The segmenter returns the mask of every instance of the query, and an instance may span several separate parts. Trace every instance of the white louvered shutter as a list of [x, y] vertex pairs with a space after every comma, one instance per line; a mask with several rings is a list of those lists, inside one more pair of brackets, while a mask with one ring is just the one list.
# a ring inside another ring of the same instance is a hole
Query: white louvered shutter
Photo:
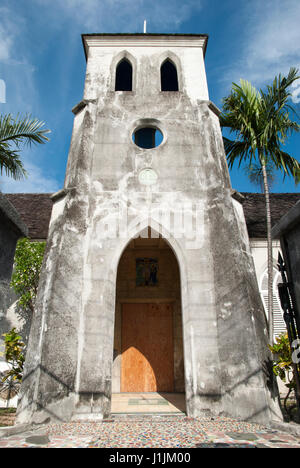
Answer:
[[[281, 276], [279, 270], [273, 269], [273, 307], [274, 329], [274, 337], [278, 336], [282, 333], [286, 333], [286, 326], [283, 317], [283, 312], [280, 303], [277, 284], [281, 282]], [[267, 269], [263, 275], [261, 280], [260, 291], [262, 299], [263, 304], [265, 309], [266, 316], [268, 319], [268, 274]]]

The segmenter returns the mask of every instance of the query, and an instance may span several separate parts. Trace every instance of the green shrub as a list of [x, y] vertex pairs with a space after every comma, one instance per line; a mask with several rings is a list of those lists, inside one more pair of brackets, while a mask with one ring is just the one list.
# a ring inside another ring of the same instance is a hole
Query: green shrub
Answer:
[[6, 361], [10, 366], [10, 370], [6, 371], [4, 376], [2, 380], [3, 383], [9, 379], [13, 381], [21, 382], [23, 373], [24, 360], [25, 360], [23, 352], [25, 346], [20, 335], [17, 334], [14, 327], [10, 332], [3, 334], [4, 338], [5, 350], [4, 354]]
[[287, 415], [291, 416], [293, 409], [298, 405], [288, 405], [288, 399], [292, 392], [296, 393], [296, 383], [293, 363], [292, 358], [292, 352], [290, 344], [287, 333], [283, 333], [277, 337], [273, 346], [269, 346], [269, 348], [273, 354], [273, 370], [274, 374], [280, 378], [285, 384], [288, 390], [288, 392], [284, 400], [284, 407]]
[[31, 242], [26, 238], [19, 240], [17, 244], [14, 263], [14, 271], [12, 276], [11, 285], [19, 297], [18, 304], [20, 307], [26, 310], [34, 311], [35, 302], [39, 280], [40, 272], [45, 250], [45, 242]]

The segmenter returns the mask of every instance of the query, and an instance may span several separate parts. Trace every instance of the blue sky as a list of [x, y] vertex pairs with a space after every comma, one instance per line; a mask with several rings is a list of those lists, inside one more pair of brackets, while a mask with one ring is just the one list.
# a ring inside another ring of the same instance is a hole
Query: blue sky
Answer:
[[[208, 33], [209, 39], [206, 60], [206, 67], [210, 98], [220, 108], [222, 99], [229, 92], [232, 82], [238, 82], [240, 78], [247, 79], [259, 88], [272, 81], [277, 72], [286, 73], [292, 65], [300, 69], [300, 0], [185, 0], [72, 0], [0, 0], [0, 81], [6, 85], [6, 103], [0, 102], [0, 113], [29, 113], [45, 122], [46, 127], [51, 129], [50, 143], [23, 150], [22, 157], [29, 176], [26, 180], [16, 182], [4, 176], [0, 177], [0, 189], [4, 192], [55, 192], [63, 186], [73, 122], [72, 107], [82, 99], [85, 71], [85, 60], [81, 39], [81, 33], [110, 32], [143, 32], [143, 21], [147, 19], [147, 33]], [[258, 187], [251, 185], [242, 170], [233, 169], [231, 173], [232, 187], [240, 191], [259, 191]], [[273, 192], [295, 192], [299, 190], [291, 180], [286, 179], [284, 184], [279, 174]], [[289, 140], [285, 150], [300, 160], [300, 133]], [[295, 104], [300, 112], [300, 79], [299, 84], [293, 91]]]

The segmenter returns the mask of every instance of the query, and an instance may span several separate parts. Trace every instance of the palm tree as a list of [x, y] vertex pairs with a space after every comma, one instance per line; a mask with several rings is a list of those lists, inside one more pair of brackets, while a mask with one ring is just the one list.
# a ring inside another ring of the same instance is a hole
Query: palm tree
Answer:
[[26, 172], [20, 159], [19, 150], [22, 143], [29, 145], [38, 143], [42, 144], [49, 140], [46, 135], [50, 130], [43, 129], [44, 123], [32, 118], [28, 115], [14, 119], [10, 113], [6, 115], [0, 116], [0, 174], [2, 175], [3, 171], [9, 176], [13, 177], [16, 180], [20, 179], [26, 176]]
[[273, 265], [269, 187], [267, 171], [268, 166], [273, 165], [275, 169], [283, 172], [284, 177], [288, 175], [293, 177], [296, 183], [300, 180], [300, 165], [297, 160], [281, 149], [288, 136], [295, 132], [300, 131], [300, 125], [295, 121], [291, 119], [290, 114], [295, 112], [289, 101], [291, 95], [289, 88], [293, 82], [300, 78], [298, 70], [292, 67], [286, 77], [279, 75], [274, 80], [272, 85], [268, 85], [266, 91], [258, 90], [251, 85], [248, 81], [240, 80], [240, 86], [234, 83], [230, 94], [223, 101], [223, 109], [220, 119], [221, 128], [229, 128], [229, 134], [234, 133], [236, 137], [232, 140], [223, 136], [225, 150], [230, 169], [236, 161], [240, 167], [243, 162], [250, 166], [256, 163], [261, 167], [266, 205], [267, 242], [268, 246], [268, 305], [269, 327], [269, 339], [271, 346], [273, 342]]

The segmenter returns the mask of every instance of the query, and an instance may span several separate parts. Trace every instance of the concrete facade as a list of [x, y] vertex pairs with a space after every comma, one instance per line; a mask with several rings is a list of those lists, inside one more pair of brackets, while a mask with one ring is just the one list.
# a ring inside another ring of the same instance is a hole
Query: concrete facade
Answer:
[[[180, 308], [183, 349], [184, 384], [187, 414], [193, 416], [222, 414], [266, 423], [279, 414], [269, 366], [270, 358], [267, 349], [267, 326], [260, 299], [242, 206], [233, 194], [223, 147], [217, 109], [209, 100], [204, 61], [207, 37], [200, 35], [88, 35], [82, 36], [88, 61], [83, 100], [73, 109], [75, 116], [64, 189], [55, 195], [46, 253], [31, 331], [18, 410], [18, 422], [42, 422], [48, 419], [100, 419], [109, 415], [112, 387], [117, 386], [118, 369], [114, 362], [115, 318], [122, 287], [117, 288], [118, 269], [122, 272], [122, 256], [134, 237], [151, 227], [154, 237], [164, 239], [177, 261], [179, 273], [174, 270], [174, 284], [180, 277]], [[143, 127], [158, 128], [164, 136], [160, 145], [151, 149], [140, 148], [132, 140], [133, 131]], [[179, 92], [160, 92], [160, 66], [168, 57], [177, 68]], [[132, 91], [114, 91], [116, 66], [124, 58], [131, 62], [133, 75]], [[132, 299], [138, 299], [133, 287], [125, 293]], [[163, 292], [164, 297], [175, 293], [171, 290]], [[148, 299], [153, 301], [153, 291], [149, 290]]]

